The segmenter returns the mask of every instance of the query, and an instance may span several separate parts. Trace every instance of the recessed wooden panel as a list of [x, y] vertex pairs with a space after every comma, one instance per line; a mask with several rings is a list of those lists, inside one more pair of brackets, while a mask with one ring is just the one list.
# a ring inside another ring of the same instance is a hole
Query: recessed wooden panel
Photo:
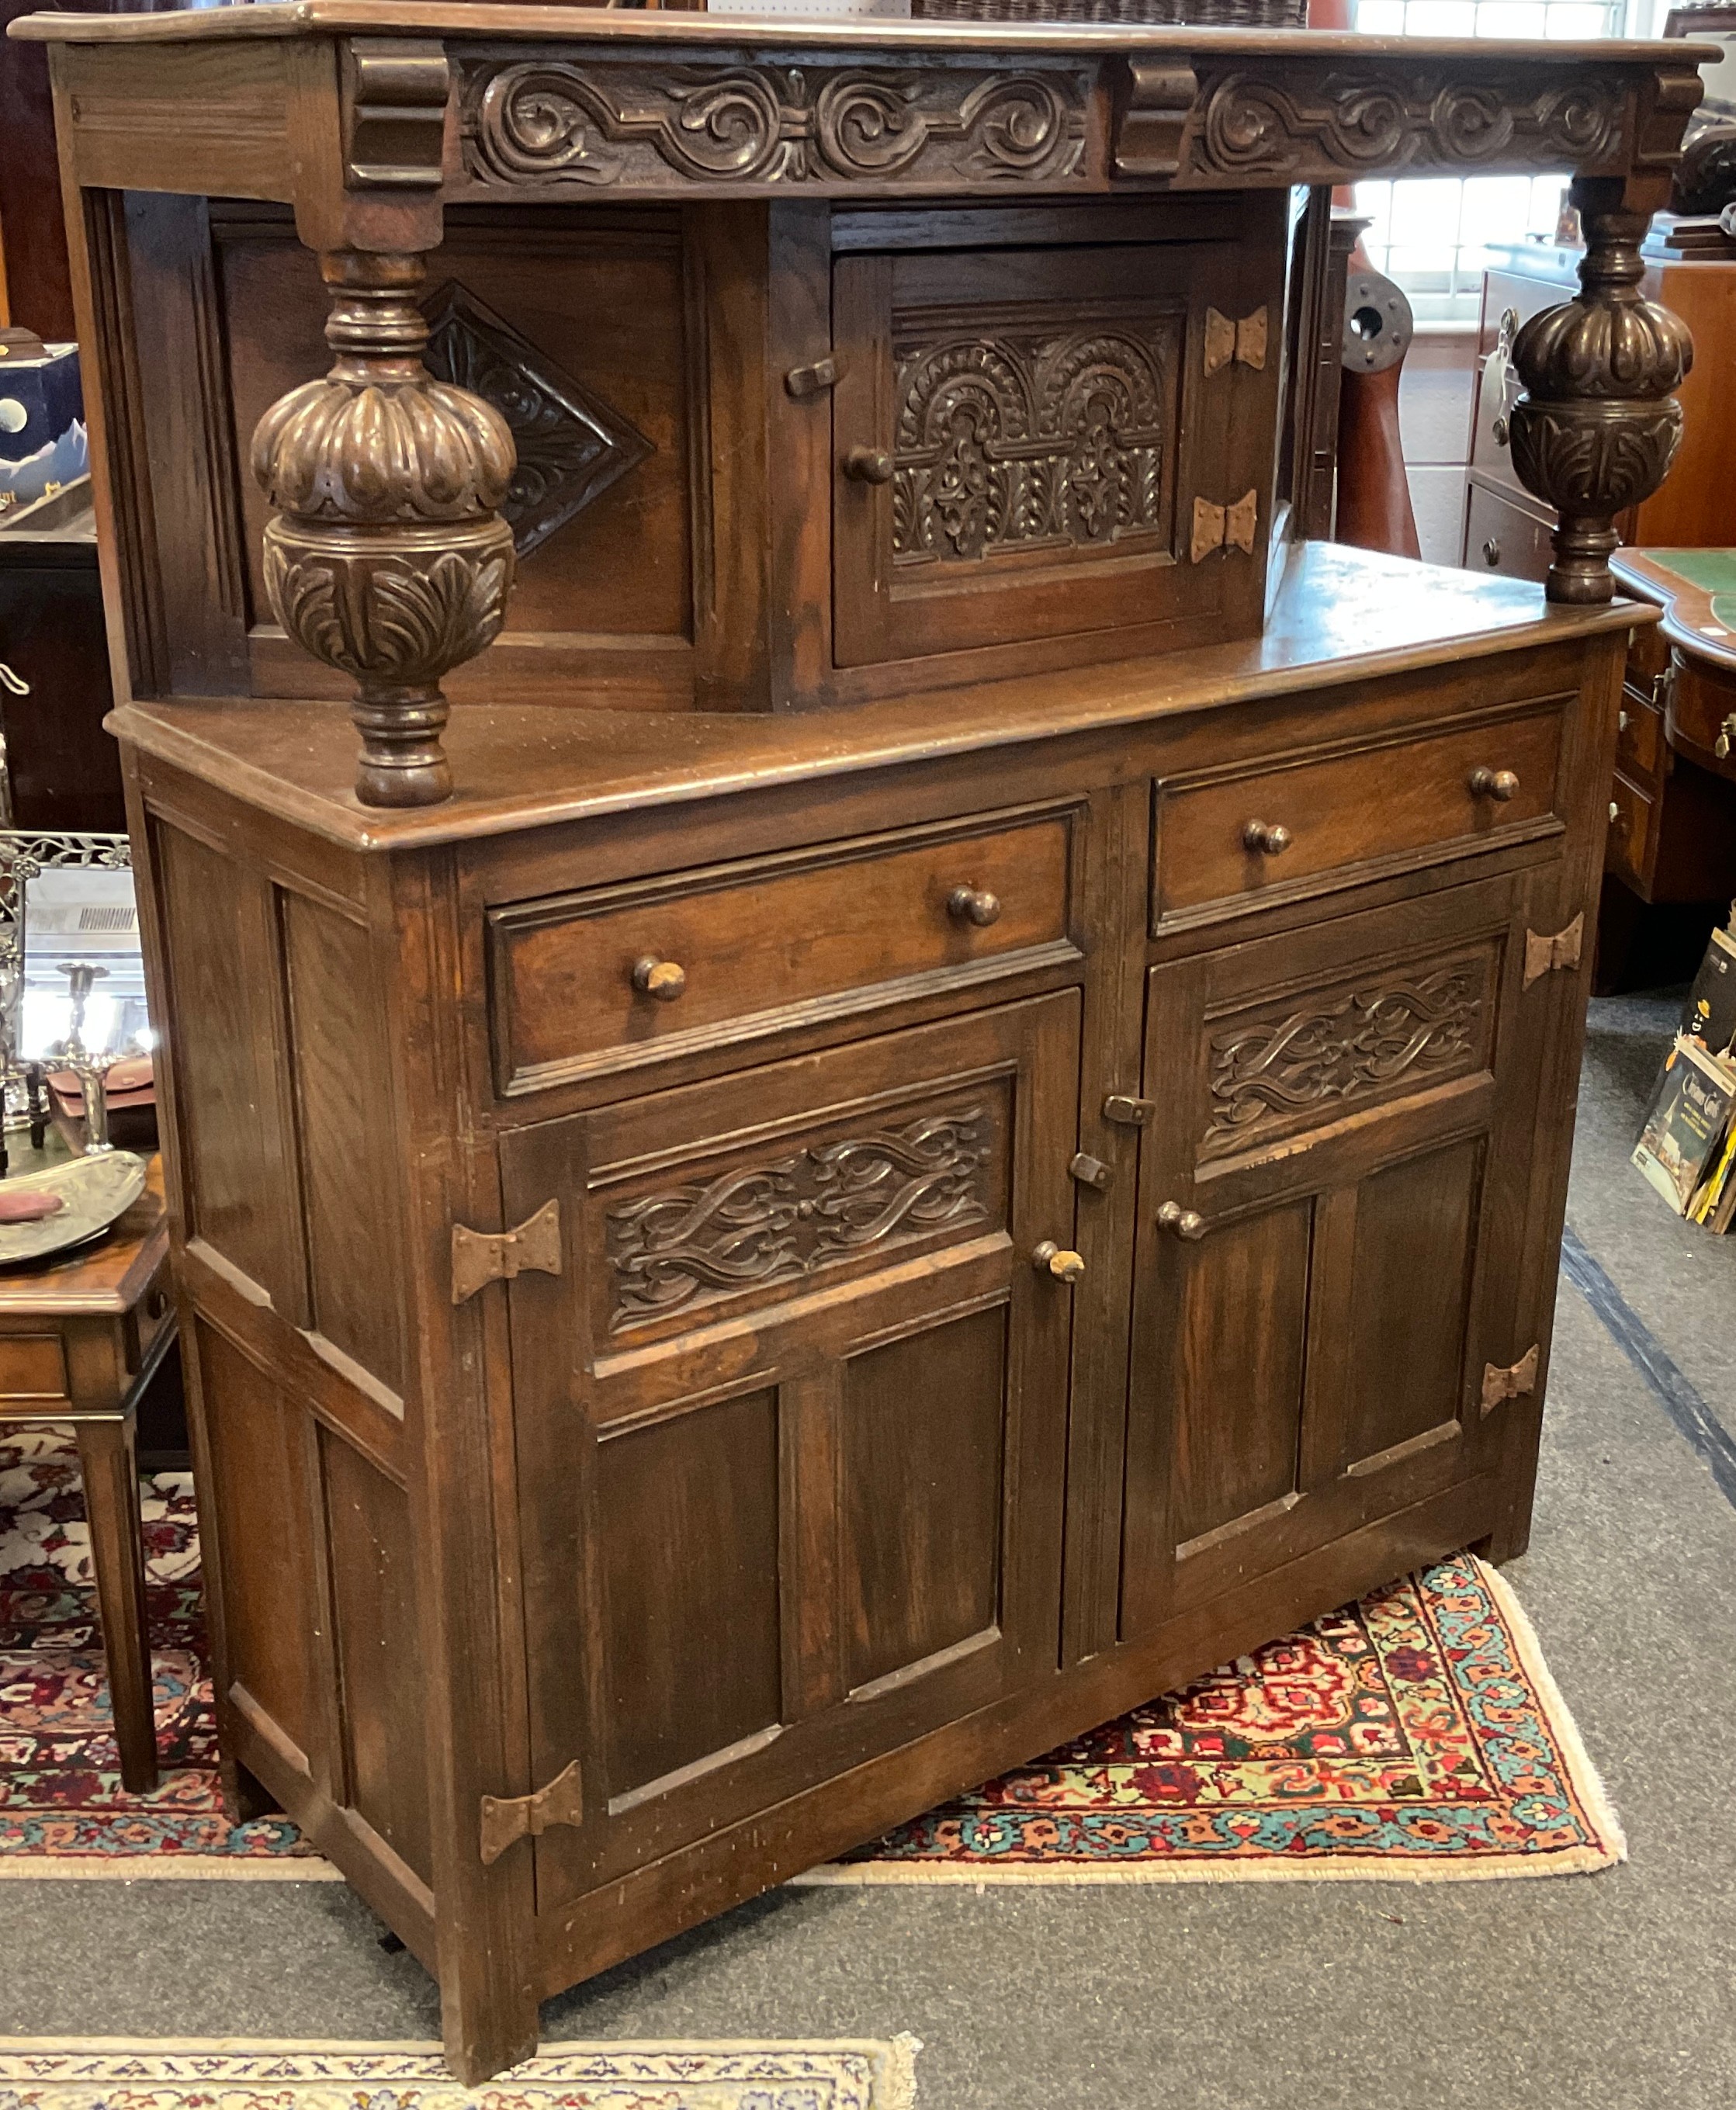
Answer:
[[300, 1408], [217, 1330], [202, 1322], [196, 1326], [199, 1383], [213, 1482], [201, 1495], [215, 1506], [222, 1567], [227, 1670], [301, 1752], [315, 1759], [315, 1685], [311, 1628], [315, 1587]]
[[0, 1400], [59, 1400], [68, 1394], [68, 1381], [63, 1343], [59, 1334], [33, 1335], [16, 1334], [0, 1336]]
[[[587, 638], [685, 649], [691, 633], [689, 498], [682, 265], [678, 219], [670, 212], [539, 212], [535, 218], [453, 208], [447, 213], [446, 243], [428, 256], [426, 288], [432, 306], [448, 283], [457, 284], [650, 444], [650, 451], [520, 563], [503, 643], [573, 644]], [[326, 372], [332, 356], [322, 337], [327, 305], [315, 258], [298, 244], [288, 220], [230, 215], [216, 222], [222, 299], [229, 347], [235, 446], [243, 464], [256, 419], [279, 395]], [[347, 694], [347, 685], [279, 641], [270, 657], [270, 694]], [[268, 511], [252, 477], [243, 475], [242, 491], [253, 625], [272, 625], [260, 575], [260, 538]], [[547, 701], [574, 702], [569, 672], [548, 675]], [[540, 472], [557, 474], [561, 462], [547, 449]], [[512, 375], [496, 370], [487, 385], [508, 388]], [[465, 677], [448, 685], [461, 697]]]
[[604, 1536], [608, 1790], [613, 1798], [701, 1760], [777, 1722], [782, 1702], [778, 1592], [778, 1467], [776, 1392], [768, 1389], [735, 1397], [609, 1440], [600, 1447], [596, 1515]]
[[856, 1355], [845, 1364], [841, 1447], [841, 1556], [844, 1659], [848, 1687], [858, 1689], [993, 1628], [999, 1610], [1005, 1425], [1006, 1307], [998, 1305]]
[[1172, 1243], [1167, 1263], [1187, 1269], [1174, 1364], [1176, 1385], [1172, 1534], [1179, 1547], [1290, 1493], [1294, 1487], [1302, 1405], [1312, 1205], [1302, 1201], [1216, 1229], [1196, 1247]]
[[[1460, 838], [1481, 842], [1554, 815], [1561, 738], [1561, 705], [1486, 725], [1337, 755], [1294, 766], [1236, 772], [1203, 785], [1159, 790], [1156, 911], [1160, 917], [1215, 901], [1275, 892], [1338, 867], [1404, 854]], [[1514, 795], [1504, 800], [1474, 795], [1470, 779], [1479, 767], [1517, 777]], [[1255, 823], [1285, 831], [1288, 844], [1275, 854], [1249, 844], [1248, 832]]]
[[[717, 867], [640, 885], [514, 904], [489, 912], [497, 1070], [503, 1090], [525, 1090], [584, 1071], [769, 1026], [775, 1013], [921, 976], [959, 975], [1067, 940], [1072, 819], [1063, 813], [1010, 825], [956, 825], [781, 858]], [[639, 961], [672, 962], [685, 972], [686, 986], [674, 1001], [661, 1001], [635, 986]], [[958, 889], [995, 897], [993, 920], [981, 923], [949, 906]]]
[[263, 1289], [292, 1324], [305, 1323], [306, 1284], [292, 1158], [273, 1051], [279, 1036], [271, 994], [282, 985], [270, 883], [175, 828], [158, 826], [155, 848], [165, 922], [177, 935], [170, 973], [170, 1017], [162, 1023], [174, 1051], [176, 1112], [190, 1214], [188, 1229]]
[[325, 1492], [336, 1647], [350, 1804], [425, 1882], [433, 1883], [427, 1767], [427, 1727], [406, 1496], [340, 1438], [324, 1429], [319, 1435]]
[[1473, 1240], [1484, 1144], [1475, 1138], [1371, 1175], [1359, 1185], [1357, 1203], [1354, 1273], [1347, 1356], [1346, 1464], [1367, 1459], [1456, 1418], [1460, 1410]]
[[383, 1007], [363, 927], [302, 896], [284, 893], [281, 901], [314, 1327], [394, 1392], [402, 1392], [402, 1325], [397, 1278], [377, 1266], [378, 1256], [399, 1244], [398, 1183]]
[[1197, 1147], [1201, 1163], [1272, 1148], [1366, 1107], [1380, 1105], [1487, 1068], [1492, 1054], [1500, 973], [1501, 944], [1493, 938], [1474, 947], [1362, 964], [1356, 971], [1212, 1010], [1206, 1021], [1209, 1115]]

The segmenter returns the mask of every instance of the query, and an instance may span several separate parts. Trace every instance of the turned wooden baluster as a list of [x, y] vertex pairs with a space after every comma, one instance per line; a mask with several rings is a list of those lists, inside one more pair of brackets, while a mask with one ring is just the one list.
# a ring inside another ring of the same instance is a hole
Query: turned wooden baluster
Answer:
[[1549, 600], [1572, 603], [1607, 602], [1615, 591], [1607, 560], [1619, 543], [1613, 518], [1658, 488], [1681, 439], [1682, 413], [1672, 394], [1692, 364], [1692, 341], [1686, 326], [1668, 310], [1643, 297], [1638, 288], [1645, 270], [1639, 250], [1650, 212], [1629, 207], [1621, 178], [1581, 178], [1571, 188], [1587, 243], [1575, 300], [1534, 316], [1515, 338], [1512, 360], [1525, 388], [1510, 414], [1509, 427], [1513, 464], [1523, 484], [1560, 514], [1546, 589]]
[[351, 711], [363, 738], [356, 790], [363, 804], [388, 808], [434, 804], [450, 796], [452, 779], [439, 739], [449, 713], [441, 677], [484, 649], [501, 629], [514, 574], [512, 530], [495, 514], [515, 464], [514, 446], [504, 419], [474, 393], [435, 380], [421, 362], [429, 330], [415, 299], [425, 271], [421, 256], [340, 251], [320, 259], [332, 304], [325, 334], [337, 357], [329, 375], [286, 394], [264, 414], [253, 437], [252, 470], [279, 514], [264, 531], [264, 577], [268, 597], [285, 631], [316, 658], [356, 678]]

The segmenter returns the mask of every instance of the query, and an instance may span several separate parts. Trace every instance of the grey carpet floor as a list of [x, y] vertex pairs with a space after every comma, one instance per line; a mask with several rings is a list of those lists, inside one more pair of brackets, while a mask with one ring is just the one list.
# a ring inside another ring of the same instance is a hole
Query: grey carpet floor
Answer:
[[[1425, 1886], [1380, 1884], [1077, 1889], [782, 1890], [549, 2003], [542, 2022], [551, 2038], [919, 2035], [919, 2099], [926, 2110], [1331, 2110], [1376, 2103], [1416, 2110], [1729, 2110], [1736, 2083], [1736, 1509], [1640, 1370], [1577, 1289], [1563, 1283], [1536, 1526], [1530, 1553], [1508, 1569], [1628, 1828], [1631, 1861], [1598, 1877]], [[0, 2029], [10, 2033], [387, 2037], [438, 2035], [433, 1987], [412, 1958], [383, 1953], [369, 1912], [341, 1886], [138, 1882], [0, 1885]], [[1736, 1244], [1676, 1224], [1625, 1161], [1673, 1011], [1668, 1003], [1621, 998], [1594, 1005], [1569, 1220], [1619, 1296], [1725, 1431], [1736, 1429]]]

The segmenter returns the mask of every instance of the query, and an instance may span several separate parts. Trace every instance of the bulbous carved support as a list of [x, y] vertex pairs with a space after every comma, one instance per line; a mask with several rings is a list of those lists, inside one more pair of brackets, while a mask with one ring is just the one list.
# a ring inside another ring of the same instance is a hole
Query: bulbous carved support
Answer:
[[1692, 364], [1692, 337], [1679, 318], [1638, 291], [1644, 269], [1639, 249], [1650, 214], [1626, 207], [1623, 179], [1579, 178], [1571, 187], [1587, 243], [1575, 300], [1532, 317], [1515, 339], [1512, 360], [1525, 387], [1509, 417], [1513, 464], [1523, 484], [1560, 514], [1546, 589], [1549, 600], [1571, 603], [1607, 602], [1615, 591], [1607, 561], [1619, 543], [1613, 518], [1648, 496], [1660, 486], [1679, 444], [1683, 414], [1672, 394]]
[[265, 528], [262, 561], [266, 592], [284, 630], [315, 657], [356, 679], [351, 711], [363, 738], [356, 796], [369, 806], [433, 804], [451, 795], [451, 771], [439, 740], [449, 713], [441, 677], [484, 649], [501, 629], [514, 574], [513, 533], [496, 513], [515, 464], [513, 441], [503, 418], [473, 393], [437, 381], [421, 362], [429, 329], [414, 299], [425, 270], [421, 257], [342, 251], [320, 260], [332, 303], [325, 334], [337, 357], [329, 375], [286, 394], [262, 416], [253, 438], [252, 470], [279, 514]]

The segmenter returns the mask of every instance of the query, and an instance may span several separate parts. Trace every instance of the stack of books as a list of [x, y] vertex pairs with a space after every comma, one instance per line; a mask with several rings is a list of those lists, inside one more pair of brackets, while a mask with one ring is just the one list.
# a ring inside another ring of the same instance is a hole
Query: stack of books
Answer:
[[1679, 1216], [1722, 1234], [1736, 1217], [1736, 935], [1724, 929], [1715, 931], [1654, 1092], [1632, 1161]]

